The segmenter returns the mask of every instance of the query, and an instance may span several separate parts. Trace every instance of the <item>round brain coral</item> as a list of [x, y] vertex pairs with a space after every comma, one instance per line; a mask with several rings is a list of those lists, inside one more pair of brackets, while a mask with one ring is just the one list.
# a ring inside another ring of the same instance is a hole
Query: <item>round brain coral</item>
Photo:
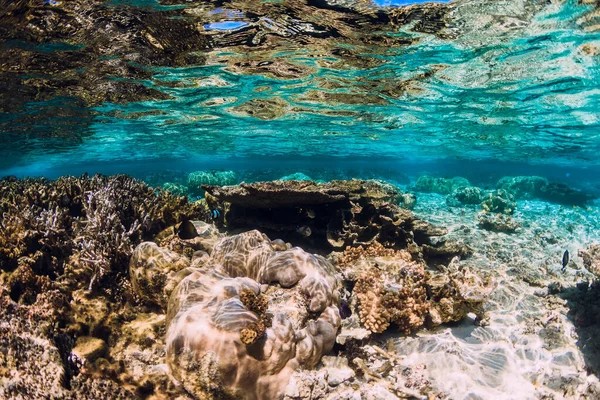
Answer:
[[[313, 368], [323, 355], [332, 349], [341, 322], [338, 309], [339, 289], [333, 266], [323, 258], [305, 252], [298, 247], [280, 251], [263, 233], [251, 231], [220, 239], [215, 245], [210, 257], [202, 269], [189, 268], [190, 272], [175, 288], [168, 304], [167, 361], [172, 375], [191, 393], [199, 397], [208, 396], [220, 390], [230, 395], [238, 395], [248, 399], [281, 399], [291, 373], [297, 368]], [[272, 288], [272, 284], [278, 284], [280, 288]]]

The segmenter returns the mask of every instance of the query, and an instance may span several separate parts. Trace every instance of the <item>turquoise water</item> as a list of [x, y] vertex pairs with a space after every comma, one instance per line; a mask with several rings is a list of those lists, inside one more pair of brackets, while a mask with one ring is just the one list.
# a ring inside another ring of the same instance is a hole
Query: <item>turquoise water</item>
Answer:
[[[146, 78], [132, 80], [167, 95], [168, 99], [82, 106], [75, 96], [26, 101], [20, 108], [0, 115], [0, 174], [57, 176], [65, 173], [124, 172], [139, 175], [159, 170], [255, 169], [277, 177], [279, 172], [322, 168], [337, 177], [354, 173], [411, 174], [427, 173], [471, 175], [475, 179], [513, 174], [541, 174], [576, 186], [585, 183], [589, 189], [600, 172], [600, 55], [600, 30], [592, 6], [573, 1], [457, 1], [450, 3], [449, 22], [441, 34], [416, 32], [412, 23], [346, 40], [353, 33], [344, 33], [344, 40], [332, 36], [326, 47], [296, 40], [292, 33], [273, 37], [279, 43], [271, 49], [251, 49], [240, 46], [217, 46], [203, 53], [205, 64], [176, 67], [131, 64], [146, 71]], [[212, 29], [228, 37], [262, 25], [274, 30], [282, 24], [270, 16], [247, 13], [240, 4], [224, 2], [220, 7], [210, 5], [201, 23], [208, 35]], [[13, 41], [4, 42], [1, 48], [26, 47], [29, 51], [63, 53], [81, 48], [67, 40], [32, 44]], [[148, 1], [112, 1], [106, 6], [185, 12], [186, 6]], [[268, 67], [240, 70], [234, 63], [251, 60], [261, 63], [283, 63], [284, 73], [274, 74]], [[389, 38], [389, 44], [368, 42], [376, 36]], [[130, 78], [109, 75], [103, 79], [126, 80]]]

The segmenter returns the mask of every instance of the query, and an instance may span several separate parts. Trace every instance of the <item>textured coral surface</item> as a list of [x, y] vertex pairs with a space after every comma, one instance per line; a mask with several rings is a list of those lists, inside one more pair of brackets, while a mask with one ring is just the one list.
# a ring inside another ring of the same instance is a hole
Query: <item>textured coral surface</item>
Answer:
[[[215, 246], [204, 266], [195, 269], [181, 281], [171, 296], [168, 313], [167, 360], [173, 374], [187, 390], [199, 397], [220, 388], [233, 395], [241, 395], [246, 398], [269, 399], [281, 397], [291, 372], [299, 367], [312, 368], [333, 346], [340, 320], [337, 304], [339, 295], [333, 268], [324, 258], [307, 253], [298, 248], [277, 251], [266, 236], [257, 231], [251, 231], [223, 238]], [[290, 300], [280, 302], [275, 299], [291, 295], [285, 292], [296, 293]], [[273, 291], [261, 286], [278, 284], [281, 289]]]

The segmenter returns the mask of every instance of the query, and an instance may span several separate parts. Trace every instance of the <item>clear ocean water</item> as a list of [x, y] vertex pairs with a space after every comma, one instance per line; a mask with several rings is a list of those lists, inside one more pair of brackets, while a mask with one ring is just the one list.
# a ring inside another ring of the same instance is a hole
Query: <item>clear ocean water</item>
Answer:
[[[153, 172], [215, 169], [258, 171], [261, 177], [274, 179], [291, 172], [325, 171], [331, 178], [373, 176], [394, 179], [395, 174], [416, 175], [427, 173], [447, 176], [462, 175], [476, 182], [492, 182], [504, 175], [538, 175], [596, 192], [600, 183], [600, 85], [598, 12], [592, 1], [510, 1], [460, 0], [450, 3], [443, 35], [414, 30], [415, 20], [404, 25], [383, 25], [388, 31], [343, 32], [341, 37], [312, 42], [290, 34], [273, 35], [278, 44], [272, 48], [217, 45], [203, 53], [203, 62], [184, 66], [138, 65], [135, 60], [126, 62], [144, 70], [144, 79], [105, 74], [103, 80], [129, 80], [159, 92], [165, 98], [83, 104], [78, 99], [80, 81], [67, 93], [59, 91], [40, 100], [25, 94], [16, 107], [0, 114], [0, 175], [57, 177], [64, 174], [95, 173], [126, 173], [141, 177]], [[136, 13], [161, 12], [195, 16], [190, 10], [203, 9], [202, 33], [227, 38], [265, 24], [265, 17], [252, 12], [244, 2], [196, 2], [177, 4], [152, 1], [113, 1], [105, 6]], [[5, 60], [10, 50], [23, 49], [36, 56], [71, 54], [86, 46], [82, 41], [48, 37], [29, 42], [19, 39], [1, 41]], [[301, 72], [279, 76], [261, 68], [236, 69], [232, 60], [287, 63]], [[44, 72], [42, 62], [28, 73], [26, 68], [9, 79], [34, 79]], [[361, 9], [378, 7], [367, 2], [331, 1], [333, 5], [359, 3]], [[410, 1], [382, 1], [383, 8], [401, 7]], [[390, 38], [390, 45], [380, 42], [369, 44], [372, 36]], [[62, 71], [49, 69], [44, 79], [53, 80]], [[326, 2], [308, 2], [317, 11]], [[315, 26], [317, 15], [306, 19]], [[46, 2], [46, 8], [63, 6]], [[10, 104], [12, 95], [2, 99]]]

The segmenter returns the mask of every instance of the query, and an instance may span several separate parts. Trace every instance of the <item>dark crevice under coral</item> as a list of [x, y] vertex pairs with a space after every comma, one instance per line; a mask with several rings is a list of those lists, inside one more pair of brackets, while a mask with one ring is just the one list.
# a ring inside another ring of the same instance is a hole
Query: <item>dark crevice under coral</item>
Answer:
[[467, 256], [471, 251], [463, 245], [432, 239], [444, 235], [446, 230], [432, 225], [418, 218], [413, 214], [397, 205], [401, 200], [402, 194], [396, 187], [376, 181], [349, 180], [320, 184], [310, 181], [279, 181], [220, 187], [205, 185], [207, 203], [211, 209], [221, 210], [219, 222], [231, 231], [257, 228], [268, 234], [321, 253], [328, 253], [332, 250], [367, 244], [376, 241], [387, 247], [407, 249], [419, 257], [440, 259], [445, 263], [456, 255]]

